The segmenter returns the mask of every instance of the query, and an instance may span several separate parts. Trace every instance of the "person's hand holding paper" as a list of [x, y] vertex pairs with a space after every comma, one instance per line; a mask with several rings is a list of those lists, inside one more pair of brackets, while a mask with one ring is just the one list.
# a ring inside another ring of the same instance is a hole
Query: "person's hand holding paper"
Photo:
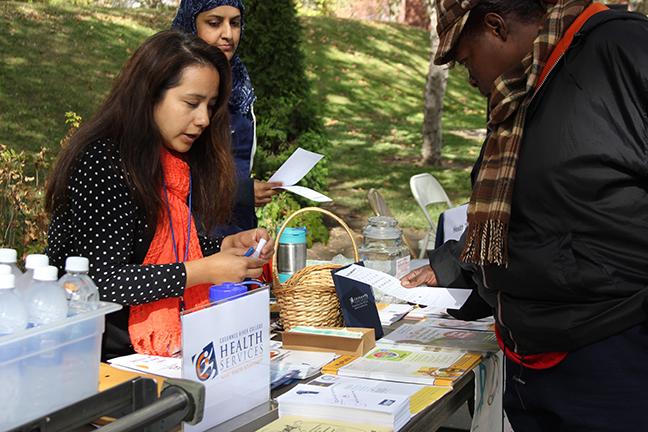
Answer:
[[390, 275], [382, 272], [353, 264], [346, 268], [336, 272], [337, 275], [355, 280], [369, 285], [379, 290], [384, 293], [411, 303], [428, 306], [433, 305], [441, 308], [460, 308], [465, 302], [470, 294], [471, 290], [439, 287], [433, 289], [421, 286], [410, 288], [406, 288], [401, 285], [401, 281]]
[[402, 278], [401, 281], [402, 286], [406, 288], [411, 288], [423, 286], [436, 286], [437, 284], [436, 274], [435, 274], [433, 269], [428, 265], [426, 265], [415, 269], [411, 271]]
[[317, 202], [325, 202], [332, 201], [330, 198], [318, 192], [306, 187], [296, 185], [323, 157], [323, 155], [298, 148], [282, 165], [268, 181], [268, 183], [279, 182], [284, 184], [273, 189], [283, 189], [299, 195]]

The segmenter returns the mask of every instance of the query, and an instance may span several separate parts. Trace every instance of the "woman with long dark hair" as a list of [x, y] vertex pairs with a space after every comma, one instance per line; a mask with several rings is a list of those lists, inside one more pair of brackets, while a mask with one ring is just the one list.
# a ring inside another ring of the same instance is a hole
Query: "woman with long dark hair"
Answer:
[[235, 282], [260, 275], [263, 263], [272, 255], [272, 247], [265, 247], [260, 259], [244, 257], [245, 250], [268, 236], [264, 230], [245, 231], [222, 239], [211, 239], [203, 234], [229, 218], [235, 179], [235, 171], [229, 144], [230, 136], [227, 105], [231, 84], [229, 63], [224, 54], [197, 38], [175, 30], [155, 34], [141, 46], [123, 68], [107, 98], [93, 118], [81, 127], [62, 151], [47, 186], [46, 207], [52, 217], [48, 235], [48, 254], [52, 263], [61, 269], [67, 256], [84, 256], [90, 258], [90, 275], [98, 285], [102, 300], [124, 304], [124, 310], [108, 317], [103, 350], [104, 358], [136, 352], [169, 356], [181, 348], [179, 310], [193, 308], [208, 302], [208, 285], [228, 281]]

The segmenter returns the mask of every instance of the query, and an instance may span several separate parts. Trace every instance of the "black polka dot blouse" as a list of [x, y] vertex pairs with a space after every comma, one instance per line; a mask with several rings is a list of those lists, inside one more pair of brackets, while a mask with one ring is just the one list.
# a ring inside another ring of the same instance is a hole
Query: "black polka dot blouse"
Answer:
[[[90, 276], [98, 286], [101, 300], [128, 305], [143, 304], [164, 298], [182, 296], [185, 287], [186, 279], [185, 265], [181, 263], [158, 265], [140, 265], [151, 241], [143, 233], [151, 232], [133, 199], [122, 168], [116, 146], [108, 140], [101, 140], [90, 146], [82, 157], [68, 183], [68, 205], [63, 212], [55, 212], [49, 228], [47, 253], [51, 264], [56, 266], [63, 272], [65, 259], [70, 256], [86, 256], [90, 262]], [[220, 240], [198, 235], [204, 256], [220, 251]], [[144, 254], [135, 252], [144, 250]]]

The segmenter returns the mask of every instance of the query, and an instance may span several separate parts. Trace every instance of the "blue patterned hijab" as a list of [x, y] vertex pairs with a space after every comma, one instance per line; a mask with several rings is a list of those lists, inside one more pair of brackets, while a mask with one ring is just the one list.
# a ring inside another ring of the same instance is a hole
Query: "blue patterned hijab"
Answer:
[[[198, 14], [215, 8], [221, 6], [231, 6], [237, 8], [241, 13], [241, 40], [243, 35], [244, 23], [244, 6], [242, 0], [181, 0], [176, 16], [172, 23], [172, 28], [178, 29], [194, 35], [197, 33], [195, 21]], [[248, 114], [256, 98], [247, 69], [239, 56], [235, 53], [230, 62], [232, 73], [232, 93], [229, 100], [229, 105], [231, 112], [235, 113]]]

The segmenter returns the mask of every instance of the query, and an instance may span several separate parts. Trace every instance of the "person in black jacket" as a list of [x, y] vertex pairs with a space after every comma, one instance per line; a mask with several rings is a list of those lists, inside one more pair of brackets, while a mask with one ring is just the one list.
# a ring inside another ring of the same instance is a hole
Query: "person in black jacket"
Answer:
[[648, 430], [648, 399], [643, 395], [648, 382], [648, 326], [646, 322], [648, 306], [648, 19], [642, 15], [610, 10], [586, 0], [571, 0], [552, 2], [513, 0], [442, 0], [438, 2], [440, 44], [434, 61], [438, 64], [453, 62], [467, 67], [471, 81], [489, 101], [489, 133], [478, 162], [468, 215], [469, 228], [460, 242], [447, 244], [431, 255], [431, 266], [405, 276], [403, 286], [476, 284], [483, 299], [495, 313], [498, 338], [507, 358], [507, 383], [504, 405], [515, 431], [607, 431]]

